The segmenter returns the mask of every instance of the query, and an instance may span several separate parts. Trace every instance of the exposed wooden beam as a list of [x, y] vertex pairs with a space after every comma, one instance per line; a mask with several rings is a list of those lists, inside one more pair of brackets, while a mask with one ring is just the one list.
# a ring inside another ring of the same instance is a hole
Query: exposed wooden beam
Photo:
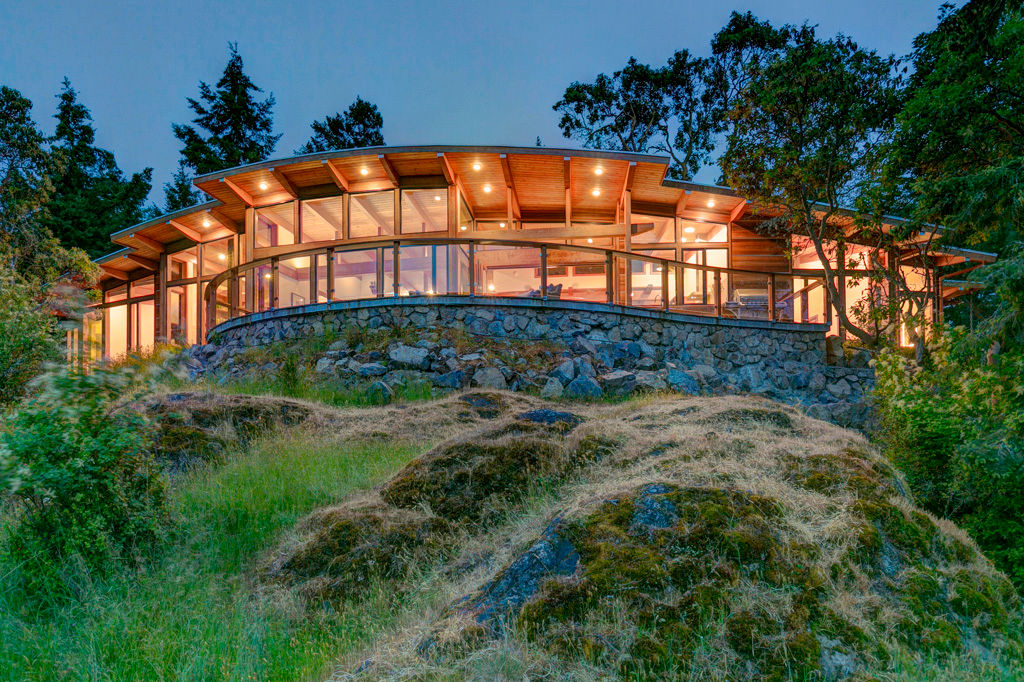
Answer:
[[736, 222], [744, 216], [749, 209], [751, 202], [748, 200], [742, 200], [731, 212], [729, 218], [729, 222]]
[[625, 199], [626, 193], [631, 190], [634, 181], [637, 164], [635, 161], [630, 161], [628, 167], [620, 193], [618, 200], [619, 204]]
[[322, 162], [326, 167], [331, 175], [333, 181], [342, 191], [349, 192], [349, 186], [350, 184], [341, 171], [333, 161], [329, 159], [322, 160]]
[[[456, 185], [456, 175], [447, 158], [443, 152], [437, 152], [437, 158], [441, 161], [442, 171], [446, 181], [450, 185]], [[503, 158], [506, 155], [502, 155]]]
[[215, 207], [208, 211], [217, 221], [237, 234], [241, 234], [244, 233], [244, 222], [236, 220], [227, 215], [221, 207]]
[[199, 243], [203, 241], [202, 235], [197, 231], [190, 227], [172, 219], [167, 221], [167, 224], [174, 228], [184, 236], [194, 242]]
[[565, 225], [567, 229], [571, 226], [572, 214], [572, 192], [571, 169], [571, 157], [563, 157], [563, 169], [565, 213]]
[[106, 265], [101, 265], [101, 267], [105, 273], [116, 279], [123, 281], [129, 281], [129, 275], [122, 271], [114, 269]]
[[508, 208], [508, 219], [521, 219], [521, 209], [519, 203], [518, 194], [516, 190], [508, 156], [507, 154], [501, 153], [499, 157], [507, 190]]
[[689, 190], [684, 190], [682, 194], [676, 204], [676, 215], [680, 215], [686, 207], [691, 191]]
[[391, 181], [396, 189], [399, 185], [399, 181], [397, 173], [396, 173], [392, 164], [385, 154], [378, 154], [378, 159], [387, 177]]
[[269, 171], [274, 177], [284, 190], [294, 200], [299, 196], [296, 188], [293, 184], [280, 169], [274, 168], [270, 168]]
[[355, 204], [369, 216], [373, 220], [379, 225], [383, 227], [388, 225], [389, 221], [385, 218], [371, 206], [367, 205], [367, 198], [360, 195], [356, 195], [352, 198], [355, 199]]
[[130, 233], [128, 237], [135, 240], [148, 247], [154, 250], [158, 253], [162, 253], [165, 249], [164, 244], [145, 235], [137, 233]]
[[326, 211], [324, 209], [319, 202], [312, 201], [310, 202], [306, 202], [304, 205], [312, 210], [316, 213], [336, 230], [340, 234], [342, 233], [343, 229], [342, 223], [337, 220]]
[[150, 270], [155, 271], [159, 269], [159, 262], [144, 257], [134, 253], [129, 254], [126, 254], [126, 258], [137, 264]]
[[255, 203], [251, 195], [231, 180], [227, 178], [221, 178], [219, 182], [222, 182], [246, 204], [254, 207]]

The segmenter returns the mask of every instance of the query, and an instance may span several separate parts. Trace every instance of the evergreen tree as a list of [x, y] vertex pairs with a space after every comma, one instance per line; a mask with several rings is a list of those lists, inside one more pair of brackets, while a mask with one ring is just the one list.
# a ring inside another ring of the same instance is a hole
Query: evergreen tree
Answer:
[[243, 61], [237, 49], [237, 43], [229, 43], [229, 61], [215, 87], [200, 81], [198, 99], [188, 98], [189, 106], [195, 114], [192, 125], [172, 124], [174, 135], [184, 144], [181, 150], [182, 164], [197, 175], [264, 160], [273, 152], [280, 135], [274, 135], [272, 111], [275, 101], [272, 94], [260, 102], [254, 95], [264, 92], [244, 73]]
[[382, 133], [383, 120], [377, 106], [357, 96], [346, 112], [328, 116], [322, 121], [315, 121], [311, 124], [314, 134], [305, 145], [298, 149], [296, 153], [309, 153], [342, 149], [385, 145]]
[[165, 212], [172, 212], [195, 205], [201, 201], [202, 195], [193, 188], [192, 179], [183, 161], [179, 161], [178, 169], [170, 182], [164, 184], [165, 200]]
[[95, 146], [95, 133], [90, 112], [78, 99], [78, 94], [65, 78], [55, 117], [57, 121], [55, 135], [50, 139], [51, 151], [61, 162], [61, 168], [53, 177], [53, 193], [49, 200], [43, 223], [63, 244], [84, 249], [91, 256], [96, 257], [112, 250], [108, 235], [143, 220], [146, 199], [151, 188], [152, 168], [126, 177], [117, 164], [113, 153]]

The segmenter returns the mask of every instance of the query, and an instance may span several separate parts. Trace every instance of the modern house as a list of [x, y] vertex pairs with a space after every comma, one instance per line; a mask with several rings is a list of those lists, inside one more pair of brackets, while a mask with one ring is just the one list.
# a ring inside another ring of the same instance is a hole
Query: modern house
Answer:
[[[817, 254], [796, 237], [769, 233], [759, 228], [767, 216], [755, 205], [727, 188], [666, 179], [667, 157], [631, 153], [547, 148], [420, 146], [367, 148], [311, 154], [253, 164], [198, 177], [194, 184], [210, 198], [207, 202], [142, 223], [111, 236], [121, 249], [101, 259], [103, 296], [72, 341], [83, 358], [116, 357], [166, 338], [194, 345], [226, 321], [266, 311], [368, 299], [415, 297], [427, 303], [445, 296], [587, 302], [615, 308], [642, 308], [703, 320], [746, 319], [772, 324], [818, 325], [823, 333], [838, 331], [831, 309], [876, 300], [867, 278], [850, 278], [839, 301], [828, 298]], [[881, 258], [898, 258], [910, 282], [928, 295], [928, 313], [937, 321], [944, 302], [970, 285], [939, 276], [938, 267], [963, 262], [966, 269], [994, 259], [994, 255], [939, 246], [925, 234]], [[867, 246], [851, 245], [845, 255], [868, 269]]]

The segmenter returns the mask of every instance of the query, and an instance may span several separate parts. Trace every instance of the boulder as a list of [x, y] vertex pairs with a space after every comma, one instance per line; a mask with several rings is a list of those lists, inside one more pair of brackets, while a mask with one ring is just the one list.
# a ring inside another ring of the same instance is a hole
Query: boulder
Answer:
[[830, 335], [825, 338], [826, 360], [827, 365], [837, 365], [842, 364], [845, 360], [845, 356], [841, 339], [835, 335]]
[[655, 372], [645, 371], [638, 371], [635, 375], [635, 386], [637, 390], [652, 391], [663, 391], [668, 389], [668, 386], [664, 379]]
[[399, 368], [418, 369], [427, 369], [429, 366], [429, 350], [425, 348], [399, 344], [389, 351], [388, 356], [391, 362]]
[[577, 399], [584, 399], [599, 398], [602, 394], [602, 388], [595, 379], [589, 376], [579, 376], [567, 385], [564, 390], [564, 396]]
[[322, 357], [317, 362], [315, 366], [315, 372], [322, 374], [330, 374], [334, 372], [335, 364], [335, 359], [328, 357]]
[[379, 362], [369, 362], [368, 363], [360, 364], [356, 370], [359, 375], [365, 377], [378, 376], [382, 376], [387, 373], [387, 368]]
[[364, 395], [368, 402], [373, 405], [385, 405], [390, 403], [394, 398], [394, 392], [389, 385], [382, 381], [377, 380], [370, 384], [366, 389]]
[[506, 390], [508, 385], [504, 375], [499, 368], [491, 366], [486, 366], [478, 368], [472, 377], [473, 385], [483, 388]]
[[849, 383], [845, 379], [841, 378], [839, 380], [828, 385], [826, 389], [830, 394], [837, 398], [842, 399], [847, 397], [851, 394], [852, 390]]
[[571, 382], [575, 377], [575, 368], [573, 360], [567, 359], [560, 364], [551, 372], [551, 376], [559, 381], [563, 384]]
[[666, 382], [672, 389], [678, 392], [692, 395], [696, 395], [700, 393], [700, 385], [696, 379], [686, 372], [676, 369], [672, 369], [667, 372]]
[[620, 370], [616, 370], [603, 374], [600, 378], [601, 383], [606, 391], [615, 395], [629, 395], [636, 389], [636, 375], [631, 372]]
[[562, 396], [564, 390], [563, 385], [555, 376], [550, 376], [540, 392], [540, 397], [547, 399], [556, 399]]
[[433, 384], [441, 388], [456, 389], [460, 389], [466, 382], [466, 373], [460, 369], [456, 369], [437, 376], [433, 379]]

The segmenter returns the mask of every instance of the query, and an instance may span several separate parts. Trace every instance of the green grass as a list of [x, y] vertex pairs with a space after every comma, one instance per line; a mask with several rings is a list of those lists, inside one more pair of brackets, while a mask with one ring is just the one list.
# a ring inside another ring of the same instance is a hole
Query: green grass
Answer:
[[[285, 382], [278, 378], [272, 377], [265, 379], [251, 379], [232, 382], [216, 386], [213, 390], [222, 393], [252, 395], [267, 395], [294, 398], [317, 402], [337, 407], [354, 406], [368, 406], [372, 404], [366, 395], [366, 386], [354, 386], [328, 380], [317, 380], [305, 377], [295, 382]], [[429, 400], [433, 398], [432, 387], [427, 383], [417, 383], [408, 385], [397, 385], [392, 387], [395, 393], [394, 402], [409, 402]]]
[[290, 680], [322, 677], [339, 657], [364, 646], [386, 628], [400, 609], [396, 596], [370, 586], [357, 604], [310, 616], [303, 613], [295, 596], [280, 588], [257, 595], [254, 577], [268, 548], [309, 511], [380, 482], [418, 453], [408, 446], [328, 443], [298, 432], [270, 438], [219, 468], [199, 471], [175, 486], [172, 501], [179, 517], [176, 537], [163, 557], [140, 571], [104, 581], [81, 583], [76, 600], [32, 606], [15, 589], [17, 568], [0, 563], [0, 680], [252, 680]]

